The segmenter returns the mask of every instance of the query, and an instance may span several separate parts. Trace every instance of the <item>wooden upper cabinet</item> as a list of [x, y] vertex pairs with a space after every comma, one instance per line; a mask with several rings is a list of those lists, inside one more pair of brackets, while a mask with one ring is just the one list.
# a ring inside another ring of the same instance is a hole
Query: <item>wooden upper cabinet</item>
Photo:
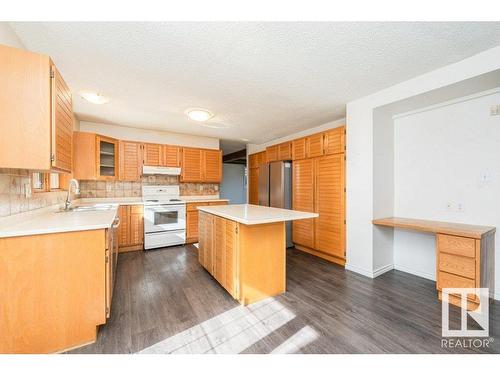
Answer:
[[267, 162], [270, 162], [279, 160], [278, 157], [278, 145], [274, 145], [266, 148]]
[[72, 172], [73, 119], [72, 100], [71, 93], [69, 89], [56, 67], [53, 64], [51, 70], [51, 85], [52, 137], [52, 152], [51, 159], [53, 168], [61, 171]]
[[324, 143], [325, 155], [329, 155], [334, 154], [341, 153], [345, 152], [345, 126], [342, 126], [325, 132], [324, 139]]
[[181, 175], [180, 180], [183, 182], [202, 182], [202, 150], [197, 148], [182, 148], [181, 169]]
[[[292, 162], [292, 182], [292, 206], [294, 210], [310, 212], [314, 212], [314, 159], [303, 159]], [[314, 219], [307, 219], [303, 220], [293, 221], [293, 230], [292, 234], [294, 243], [312, 248], [314, 247]]]
[[163, 145], [163, 149], [162, 150], [163, 156], [162, 165], [168, 167], [180, 167], [181, 165], [181, 147], [177, 146], [169, 145]]
[[203, 160], [202, 169], [202, 180], [205, 182], [220, 182], [222, 179], [222, 150], [202, 150], [202, 162]]
[[73, 162], [74, 166], [73, 171], [73, 177], [78, 180], [93, 180], [97, 179], [97, 160], [96, 139], [97, 135], [95, 133], [79, 132], [74, 132], [73, 137]]
[[292, 158], [291, 146], [291, 142], [285, 142], [277, 145], [278, 149], [278, 160], [291, 160]]
[[261, 151], [263, 152], [260, 152], [249, 155], [249, 168], [256, 168], [260, 166], [261, 164], [265, 164], [267, 161], [266, 151]]
[[145, 143], [143, 148], [144, 156], [144, 165], [149, 166], [160, 166], [163, 164], [162, 155], [162, 145], [158, 144]]
[[183, 182], [211, 182], [216, 183], [222, 180], [222, 150], [214, 150], [194, 148], [183, 148], [181, 154], [181, 176], [180, 180]]
[[119, 179], [125, 181], [139, 181], [142, 174], [142, 146], [139, 142], [124, 141], [120, 141], [119, 144]]
[[315, 183], [315, 212], [320, 215], [316, 219], [315, 232], [315, 249], [324, 253], [343, 259], [345, 256], [344, 252], [345, 234], [344, 221], [345, 217], [344, 196], [344, 158], [343, 154], [335, 154], [315, 159]]
[[322, 156], [324, 153], [324, 134], [322, 133], [317, 133], [319, 134], [314, 134], [306, 137], [306, 157], [310, 158], [315, 157]]
[[296, 139], [291, 142], [291, 146], [292, 158], [294, 160], [298, 160], [306, 158], [306, 138], [299, 138], [301, 139]]
[[99, 135], [96, 135], [96, 150], [97, 172], [97, 179], [110, 180], [117, 179], [119, 171], [119, 141], [116, 139]]
[[0, 45], [0, 118], [0, 168], [14, 168], [44, 171], [56, 170], [70, 173], [72, 164], [72, 145], [73, 115], [70, 91], [59, 73], [48, 56], [6, 46]]

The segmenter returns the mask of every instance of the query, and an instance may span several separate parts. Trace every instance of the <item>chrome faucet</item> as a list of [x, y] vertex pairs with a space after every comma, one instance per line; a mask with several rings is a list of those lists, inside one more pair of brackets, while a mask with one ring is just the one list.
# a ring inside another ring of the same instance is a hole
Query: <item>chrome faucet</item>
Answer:
[[75, 186], [75, 194], [79, 194], [80, 192], [79, 184], [77, 180], [75, 179], [71, 179], [69, 182], [68, 186], [67, 197], [65, 203], [64, 209], [65, 211], [69, 210], [69, 209], [71, 205], [71, 192], [72, 186]]

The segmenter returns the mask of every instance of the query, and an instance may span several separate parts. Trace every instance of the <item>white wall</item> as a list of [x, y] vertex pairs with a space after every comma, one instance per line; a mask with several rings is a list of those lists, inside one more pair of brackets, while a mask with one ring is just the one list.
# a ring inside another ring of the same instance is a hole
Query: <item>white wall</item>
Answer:
[[333, 121], [317, 126], [298, 132], [264, 143], [260, 144], [247, 144], [247, 155], [262, 151], [267, 147], [276, 144], [299, 138], [316, 133], [324, 131], [330, 129], [345, 125], [345, 118]]
[[[384, 265], [377, 262], [377, 268], [374, 262], [374, 255], [388, 250], [379, 248], [380, 243], [374, 240], [374, 230], [371, 222], [374, 218], [374, 202], [379, 199], [377, 191], [374, 187], [374, 161], [383, 150], [374, 141], [374, 110], [380, 107], [438, 90], [500, 69], [500, 47], [496, 47], [461, 61], [425, 74], [347, 104], [347, 210], [346, 214], [347, 224], [347, 261], [346, 268], [370, 277], [376, 276], [379, 269], [390, 269], [391, 264]], [[497, 289], [500, 290], [500, 275], [497, 274]]]
[[[394, 212], [395, 216], [467, 223], [500, 227], [500, 116], [489, 116], [490, 105], [500, 104], [500, 88], [485, 96], [478, 95], [465, 101], [457, 101], [448, 105], [395, 118], [394, 123], [395, 159], [395, 179]], [[435, 256], [433, 235], [424, 235], [412, 232], [396, 230], [394, 242], [394, 264], [395, 268], [433, 279], [435, 272]], [[496, 275], [500, 277], [500, 257], [496, 258]], [[458, 210], [459, 203], [463, 206], [463, 211]], [[500, 239], [500, 235], [496, 235], [496, 244]], [[447, 207], [451, 202], [451, 210]]]
[[0, 22], [0, 44], [22, 49], [26, 49], [17, 35], [9, 25], [7, 22]]
[[93, 132], [104, 135], [124, 140], [129, 140], [145, 142], [168, 144], [184, 146], [205, 148], [214, 149], [219, 149], [219, 139], [210, 137], [183, 134], [170, 132], [166, 132], [144, 129], [121, 126], [90, 122], [80, 121], [80, 131], [89, 132]]

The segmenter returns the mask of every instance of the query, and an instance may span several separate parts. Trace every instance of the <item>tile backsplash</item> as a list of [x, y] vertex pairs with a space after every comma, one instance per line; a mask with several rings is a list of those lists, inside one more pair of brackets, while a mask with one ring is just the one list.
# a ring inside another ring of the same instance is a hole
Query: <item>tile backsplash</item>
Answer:
[[180, 195], [213, 195], [219, 193], [219, 184], [197, 183], [179, 183], [179, 176], [158, 175], [142, 176], [141, 181], [134, 182], [126, 181], [100, 181], [84, 180], [80, 181], [80, 198], [105, 198], [138, 197], [142, 196], [142, 185], [173, 185], [180, 184]]
[[66, 192], [62, 191], [35, 193], [29, 198], [25, 198], [25, 184], [31, 184], [30, 172], [28, 170], [8, 169], [0, 169], [0, 217], [12, 215], [57, 204], [62, 204], [66, 198]]
[[[144, 176], [141, 180], [136, 182], [116, 181], [104, 181], [80, 180], [80, 198], [97, 198], [142, 197], [142, 185], [166, 185], [179, 184], [180, 188], [180, 194], [186, 196], [193, 196], [212, 195], [219, 194], [219, 184], [201, 183], [179, 183], [179, 176], [154, 175], [152, 176]], [[57, 204], [62, 204], [66, 198], [66, 191], [62, 191], [35, 193], [29, 198], [25, 197], [24, 185], [28, 183], [31, 184], [31, 175], [28, 170], [8, 169], [0, 169], [0, 217], [12, 215]]]

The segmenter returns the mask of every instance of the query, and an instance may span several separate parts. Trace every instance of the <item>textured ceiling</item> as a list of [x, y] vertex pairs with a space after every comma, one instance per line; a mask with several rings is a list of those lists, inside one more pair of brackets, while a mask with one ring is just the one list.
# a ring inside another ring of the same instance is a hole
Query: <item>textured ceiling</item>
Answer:
[[[28, 49], [51, 55], [74, 93], [74, 110], [81, 120], [110, 123], [143, 128], [158, 129], [237, 140], [247, 139], [254, 143], [259, 143], [343, 117], [347, 102], [426, 72], [457, 61], [500, 44], [500, 23], [209, 23], [87, 23], [54, 22], [50, 23], [10, 23]], [[221, 129], [203, 127], [187, 119], [184, 111], [190, 107], [203, 107], [216, 114], [209, 124], [225, 127]], [[77, 94], [84, 90], [98, 91], [112, 98], [110, 103], [98, 106], [86, 102]]]

